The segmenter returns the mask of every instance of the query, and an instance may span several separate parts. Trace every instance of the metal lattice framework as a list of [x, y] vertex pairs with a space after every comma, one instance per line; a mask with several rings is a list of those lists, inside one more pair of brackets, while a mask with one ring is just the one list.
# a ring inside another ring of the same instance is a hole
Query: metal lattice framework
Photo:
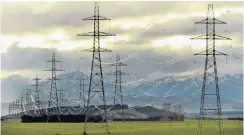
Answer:
[[20, 101], [20, 105], [21, 115], [25, 114], [24, 113], [24, 106], [23, 102], [24, 100], [24, 96], [23, 95], [25, 94], [21, 93]]
[[12, 103], [10, 103], [8, 107], [8, 114], [9, 118], [11, 118], [12, 110], [13, 110], [12, 105]]
[[[224, 134], [223, 133], [222, 124], [222, 120], [221, 106], [219, 88], [219, 81], [217, 72], [216, 55], [223, 55], [227, 56], [228, 55], [221, 52], [216, 51], [215, 46], [215, 40], [230, 40], [232, 39], [226, 37], [220, 36], [215, 34], [215, 24], [226, 24], [226, 23], [215, 18], [214, 14], [213, 5], [214, 4], [210, 4], [209, 3], [208, 8], [207, 18], [194, 24], [206, 24], [206, 35], [199, 36], [191, 39], [201, 39], [206, 40], [206, 50], [202, 52], [193, 55], [206, 55], [205, 62], [204, 75], [203, 80], [202, 91], [200, 109], [200, 117], [198, 129], [198, 135], [203, 135], [205, 130], [203, 130], [204, 126], [204, 120], [213, 113], [217, 116], [218, 122], [218, 131], [220, 135]], [[214, 105], [213, 106], [210, 102], [211, 99], [216, 101]]]
[[12, 102], [13, 114], [17, 113], [16, 112], [16, 106], [15, 101]]
[[[75, 85], [75, 86], [79, 86], [79, 101], [83, 101], [83, 107], [85, 107], [86, 100], [85, 95], [85, 86], [89, 86], [85, 84], [85, 80], [87, 80], [87, 77], [86, 79], [84, 75], [82, 76], [81, 76], [77, 79], [75, 80], [79, 81], [79, 85]], [[81, 104], [80, 105], [81, 107]]]
[[104, 88], [103, 77], [100, 52], [111, 52], [110, 50], [102, 48], [100, 48], [100, 36], [114, 36], [116, 35], [107, 33], [103, 32], [100, 32], [100, 20], [110, 20], [110, 19], [103, 17], [99, 15], [99, 6], [98, 2], [95, 2], [94, 15], [90, 17], [85, 18], [82, 20], [93, 20], [94, 22], [94, 28], [93, 32], [90, 32], [82, 34], [77, 34], [77, 36], [92, 36], [93, 38], [93, 48], [84, 50], [83, 51], [93, 52], [93, 56], [91, 68], [90, 79], [88, 94], [86, 110], [86, 116], [84, 128], [84, 135], [86, 135], [87, 125], [89, 106], [90, 101], [95, 94], [97, 94], [101, 93], [101, 95], [103, 102], [103, 122], [105, 123], [105, 127], [108, 134], [109, 132], [107, 120], [107, 112], [106, 105]]
[[31, 89], [29, 89], [29, 85], [27, 85], [25, 93], [25, 105], [26, 115], [29, 115], [29, 109], [30, 111], [32, 106], [31, 99]]
[[15, 104], [16, 102], [16, 114], [19, 115], [20, 111], [20, 109], [19, 111], [20, 105], [19, 98], [17, 98]]
[[[64, 99], [65, 101], [64, 94], [65, 92], [64, 91], [66, 90], [62, 89], [58, 89], [59, 93], [59, 95], [60, 103], [64, 104]], [[60, 107], [62, 105], [58, 106]], [[59, 109], [60, 109], [61, 108], [59, 108]]]
[[61, 61], [56, 59], [55, 56], [55, 52], [53, 52], [52, 56], [52, 60], [49, 60], [45, 62], [50, 62], [52, 63], [52, 67], [53, 68], [49, 69], [43, 71], [51, 71], [52, 73], [52, 78], [46, 80], [51, 80], [51, 86], [49, 95], [48, 106], [48, 112], [47, 123], [49, 120], [50, 111], [52, 108], [50, 107], [55, 107], [56, 112], [58, 119], [59, 122], [60, 120], [60, 110], [59, 112], [60, 103], [58, 95], [58, 91], [56, 81], [59, 80], [61, 80], [56, 77], [56, 71], [64, 71], [64, 70], [56, 68], [56, 63], [59, 62], [63, 62]]
[[115, 82], [114, 98], [114, 100], [113, 105], [114, 103], [113, 112], [113, 119], [114, 117], [114, 107], [116, 107], [119, 103], [121, 106], [121, 115], [123, 119], [124, 117], [124, 113], [123, 98], [123, 93], [121, 85], [122, 81], [121, 76], [124, 75], [128, 75], [130, 74], [121, 71], [121, 67], [123, 66], [127, 66], [127, 65], [121, 62], [120, 61], [120, 57], [118, 54], [116, 58], [116, 63], [108, 65], [111, 66], [115, 66], [116, 71], [112, 73], [108, 73], [108, 75], [114, 75], [116, 77]]
[[43, 86], [45, 85], [40, 85], [39, 82], [39, 80], [42, 80], [39, 78], [38, 77], [36, 74], [36, 78], [32, 79], [35, 81], [35, 84], [29, 86], [34, 86], [35, 87], [35, 91], [34, 102], [35, 106], [40, 110], [41, 108], [41, 104], [40, 95], [39, 86]]

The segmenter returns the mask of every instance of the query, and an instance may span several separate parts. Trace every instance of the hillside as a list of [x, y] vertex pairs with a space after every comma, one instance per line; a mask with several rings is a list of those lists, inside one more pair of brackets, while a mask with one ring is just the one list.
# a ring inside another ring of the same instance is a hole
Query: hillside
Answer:
[[[200, 92], [202, 85], [202, 81], [201, 77], [183, 78], [176, 78], [168, 77], [152, 82], [144, 82], [140, 84], [132, 85], [123, 88], [124, 92], [124, 103], [133, 106], [149, 106], [153, 105], [156, 107], [162, 108], [164, 102], [181, 103], [184, 107], [186, 112], [199, 112], [200, 96]], [[243, 110], [242, 96], [243, 94], [243, 74], [236, 75], [226, 75], [224, 81], [220, 82], [220, 89], [222, 108], [225, 111], [234, 111]], [[20, 76], [13, 76], [1, 80], [2, 89], [2, 113], [7, 113], [7, 106], [3, 104], [7, 103], [19, 97], [21, 91], [25, 90], [28, 79], [24, 78]], [[78, 97], [79, 87], [74, 85], [78, 85], [77, 79], [81, 74], [87, 77], [85, 74], [78, 72], [73, 72], [56, 76], [62, 79], [62, 81], [57, 82], [57, 87], [61, 88], [67, 92], [66, 100], [70, 100], [64, 105], [77, 105], [77, 103], [69, 99], [71, 96], [75, 101]], [[107, 104], [111, 104], [113, 99], [112, 92], [114, 88], [114, 85], [105, 82], [104, 84], [105, 86]], [[48, 92], [50, 88], [50, 82], [44, 80], [41, 84], [45, 86], [41, 89], [46, 92]], [[213, 100], [210, 102], [213, 103], [217, 101]], [[47, 96], [42, 99], [47, 100]], [[88, 80], [86, 83], [88, 84]]]

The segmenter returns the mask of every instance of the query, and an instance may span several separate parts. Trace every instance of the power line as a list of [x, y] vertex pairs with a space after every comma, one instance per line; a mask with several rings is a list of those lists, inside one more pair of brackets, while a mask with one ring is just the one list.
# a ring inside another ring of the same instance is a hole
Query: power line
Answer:
[[31, 90], [30, 92], [31, 88], [30, 90], [28, 86], [30, 85], [27, 85], [25, 93], [25, 102], [26, 102], [25, 106], [26, 110], [25, 108], [26, 112], [26, 114], [29, 115], [30, 113], [29, 112], [31, 108], [31, 101], [30, 103], [31, 99], [30, 101], [31, 92], [30, 94]]
[[115, 66], [115, 72], [109, 73], [107, 74], [110, 75], [114, 75], [116, 78], [115, 83], [114, 98], [113, 113], [113, 120], [114, 118], [114, 111], [116, 106], [117, 108], [117, 104], [120, 104], [121, 106], [121, 112], [123, 121], [124, 119], [124, 111], [123, 98], [123, 94], [121, 85], [122, 81], [121, 76], [124, 75], [128, 75], [130, 74], [121, 71], [121, 67], [124, 66], [128, 66], [125, 64], [118, 61], [120, 61], [120, 57], [118, 54], [116, 58], [116, 63], [112, 64], [109, 65], [111, 66]]
[[21, 93], [20, 102], [21, 115], [25, 114], [24, 113], [24, 106], [23, 102], [24, 98], [24, 93]]
[[75, 80], [79, 81], [79, 85], [75, 85], [75, 86], [79, 86], [79, 101], [83, 101], [83, 107], [85, 107], [86, 98], [85, 97], [85, 86], [89, 86], [87, 85], [85, 85], [85, 80], [87, 80], [87, 77], [86, 79], [84, 75], [83, 75], [79, 77], [80, 78]]
[[43, 86], [45, 85], [40, 85], [39, 82], [39, 80], [42, 80], [39, 78], [38, 77], [36, 74], [36, 78], [32, 79], [35, 80], [35, 84], [29, 86], [35, 86], [35, 93], [34, 102], [35, 106], [39, 109], [39, 113], [40, 113], [41, 105], [40, 95], [39, 86]]
[[[64, 89], [60, 89], [58, 90], [59, 92], [59, 96], [60, 102], [59, 100], [60, 103], [64, 103], [64, 94], [63, 94], [65, 90]], [[59, 108], [61, 106], [60, 104]]]
[[11, 118], [12, 110], [12, 104], [11, 102], [8, 106], [8, 117]]
[[[214, 14], [213, 5], [214, 4], [210, 4], [209, 3], [208, 8], [207, 18], [203, 20], [197, 22], [194, 24], [206, 24], [206, 35], [202, 35], [191, 39], [201, 39], [206, 40], [206, 50], [202, 52], [193, 55], [204, 55], [206, 56], [204, 73], [202, 91], [201, 99], [200, 112], [200, 118], [198, 128], [198, 135], [203, 135], [206, 130], [202, 130], [203, 127], [204, 129], [204, 125], [203, 123], [206, 115], [209, 115], [209, 112], [214, 112], [217, 114], [218, 118], [218, 122], [219, 134], [222, 135], [223, 133], [222, 117], [221, 106], [219, 90], [219, 85], [217, 72], [216, 55], [223, 55], [227, 56], [227, 54], [220, 52], [216, 51], [215, 48], [215, 40], [232, 40], [229, 38], [218, 35], [215, 34], [215, 24], [226, 24], [226, 23], [215, 18]], [[208, 103], [207, 103], [205, 99], [214, 99], [212, 98], [216, 99], [216, 104], [214, 107]], [[213, 85], [206, 85], [206, 83], [213, 83]]]
[[243, 88], [243, 84], [237, 83], [231, 80], [228, 80], [229, 83], [239, 86]]
[[51, 80], [51, 86], [48, 104], [48, 113], [47, 122], [49, 122], [50, 113], [51, 107], [55, 106], [54, 109], [55, 107], [57, 118], [58, 116], [58, 120], [60, 123], [60, 117], [59, 104], [58, 91], [56, 81], [61, 79], [57, 79], [56, 75], [56, 71], [65, 71], [61, 69], [57, 69], [56, 67], [56, 63], [59, 62], [61, 63], [62, 61], [56, 59], [55, 56], [55, 52], [53, 52], [52, 56], [52, 60], [45, 61], [48, 62], [52, 63], [52, 67], [53, 68], [49, 69], [43, 71], [51, 71], [52, 73], [52, 78], [46, 80]]
[[12, 102], [13, 106], [13, 114], [16, 114], [16, 105], [15, 101]]
[[93, 48], [87, 49], [82, 51], [84, 51], [93, 52], [93, 56], [91, 70], [89, 87], [88, 94], [86, 110], [86, 116], [85, 121], [84, 130], [83, 134], [86, 135], [87, 133], [87, 125], [89, 104], [92, 96], [91, 97], [91, 93], [97, 94], [98, 93], [102, 93], [103, 107], [104, 112], [103, 117], [103, 122], [105, 122], [105, 127], [108, 134], [109, 132], [107, 120], [107, 112], [106, 105], [104, 88], [103, 77], [102, 71], [101, 60], [100, 52], [111, 52], [110, 50], [102, 48], [100, 48], [100, 36], [116, 36], [113, 34], [111, 34], [103, 32], [100, 31], [100, 20], [111, 20], [107, 18], [100, 16], [99, 11], [99, 6], [98, 2], [95, 2], [94, 15], [90, 17], [85, 18], [82, 20], [93, 20], [94, 22], [94, 30], [95, 31], [82, 34], [77, 34], [77, 36], [92, 36], [94, 41], [93, 44]]
[[16, 114], [19, 115], [19, 99], [17, 97], [15, 104], [16, 102]]

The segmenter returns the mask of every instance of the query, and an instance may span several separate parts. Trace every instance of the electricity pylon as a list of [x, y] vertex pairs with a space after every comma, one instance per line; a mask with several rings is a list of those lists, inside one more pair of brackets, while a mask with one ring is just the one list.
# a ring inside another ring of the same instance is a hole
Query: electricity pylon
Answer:
[[36, 78], [32, 79], [35, 80], [35, 84], [29, 86], [35, 86], [35, 93], [34, 102], [35, 108], [38, 108], [39, 109], [39, 113], [40, 113], [41, 107], [40, 95], [39, 86], [43, 86], [45, 85], [40, 85], [39, 82], [39, 80], [42, 80], [39, 78], [38, 77], [36, 74]]
[[15, 103], [13, 99], [12, 105], [12, 109], [13, 113], [12, 113], [14, 116], [15, 112]]
[[9, 120], [11, 118], [12, 110], [12, 103], [10, 103], [8, 107], [8, 113], [9, 115], [8, 114]]
[[18, 98], [17, 99], [18, 103], [17, 107], [18, 105], [18, 115], [20, 115], [21, 117], [22, 112], [21, 107], [22, 109], [21, 104], [21, 97], [20, 97]]
[[24, 106], [23, 102], [24, 98], [23, 93], [21, 93], [20, 102], [21, 115], [25, 114], [24, 113]]
[[[89, 108], [89, 104], [92, 97], [94, 95], [98, 93], [102, 93], [103, 107], [103, 112], [104, 112], [103, 116], [103, 120], [105, 123], [105, 127], [108, 134], [109, 132], [107, 120], [107, 113], [105, 97], [104, 87], [102, 70], [101, 61], [100, 52], [111, 52], [110, 50], [106, 49], [100, 48], [100, 36], [114, 36], [116, 35], [107, 33], [103, 32], [100, 32], [100, 20], [110, 20], [110, 19], [103, 17], [99, 15], [99, 6], [98, 2], [95, 2], [95, 4], [94, 15], [90, 17], [85, 18], [82, 20], [94, 20], [94, 31], [83, 34], [77, 34], [77, 36], [92, 36], [93, 38], [93, 48], [85, 50], [82, 51], [84, 51], [93, 52], [93, 56], [91, 68], [90, 80], [88, 94], [86, 110], [86, 116], [85, 121], [84, 130], [83, 134], [86, 135], [87, 133], [86, 129], [87, 125], [88, 116]], [[91, 93], [93, 93], [92, 95], [91, 97]]]
[[87, 77], [86, 79], [84, 75], [82, 76], [81, 76], [77, 79], [75, 80], [79, 81], [79, 85], [75, 85], [78, 86], [79, 86], [79, 101], [83, 101], [83, 106], [85, 109], [85, 104], [86, 100], [85, 95], [85, 86], [89, 86], [85, 84], [85, 80], [87, 80]]
[[59, 62], [63, 62], [61, 61], [56, 59], [55, 56], [55, 52], [53, 52], [52, 56], [52, 60], [49, 60], [45, 62], [50, 62], [52, 63], [52, 67], [53, 68], [49, 69], [43, 71], [51, 71], [52, 73], [52, 78], [46, 80], [51, 80], [51, 86], [48, 104], [48, 113], [47, 122], [49, 122], [50, 112], [52, 110], [51, 106], [52, 108], [54, 105], [54, 110], [56, 110], [56, 114], [58, 118], [59, 123], [60, 121], [60, 114], [59, 101], [60, 103], [58, 96], [58, 91], [56, 81], [59, 80], [61, 80], [56, 77], [56, 71], [64, 71], [64, 70], [56, 68], [56, 63]]
[[19, 103], [19, 99], [17, 97], [15, 104], [16, 102], [16, 114], [19, 115], [19, 107], [20, 109]]
[[[59, 95], [60, 103], [63, 103], [64, 105], [64, 91], [66, 90], [62, 89], [57, 90], [60, 92]], [[61, 105], [60, 104], [60, 106], [61, 106]]]
[[[209, 113], [214, 112], [214, 114], [217, 114], [218, 120], [218, 131], [220, 135], [224, 134], [223, 133], [222, 117], [221, 106], [219, 89], [219, 85], [217, 72], [216, 55], [223, 55], [227, 56], [227, 54], [220, 52], [216, 51], [215, 46], [215, 40], [230, 40], [232, 39], [226, 37], [220, 36], [215, 34], [215, 24], [226, 24], [226, 23], [215, 18], [214, 14], [213, 5], [214, 4], [210, 4], [209, 3], [208, 8], [207, 18], [194, 24], [206, 24], [206, 35], [199, 36], [191, 39], [201, 39], [206, 40], [206, 50], [202, 52], [193, 55], [206, 55], [205, 64], [203, 82], [201, 99], [200, 110], [200, 118], [198, 128], [198, 135], [205, 135], [203, 132], [208, 130], [201, 130], [204, 126], [204, 120]], [[211, 99], [217, 100], [213, 106], [211, 103]]]
[[110, 75], [114, 75], [116, 78], [115, 83], [114, 98], [113, 114], [113, 120], [114, 118], [114, 109], [115, 111], [114, 107], [116, 107], [119, 103], [121, 106], [121, 114], [123, 121], [124, 119], [124, 112], [123, 97], [123, 93], [121, 85], [122, 81], [121, 76], [124, 75], [128, 75], [130, 74], [121, 71], [121, 67], [123, 66], [127, 66], [127, 65], [121, 62], [120, 61], [120, 57], [118, 54], [116, 58], [116, 63], [111, 64], [108, 66], [115, 66], [115, 72], [109, 73], [107, 74]]
[[31, 93], [29, 92], [31, 92], [28, 86], [30, 85], [27, 85], [25, 93], [25, 107], [26, 115], [29, 115], [29, 112], [31, 108], [31, 98], [30, 100]]

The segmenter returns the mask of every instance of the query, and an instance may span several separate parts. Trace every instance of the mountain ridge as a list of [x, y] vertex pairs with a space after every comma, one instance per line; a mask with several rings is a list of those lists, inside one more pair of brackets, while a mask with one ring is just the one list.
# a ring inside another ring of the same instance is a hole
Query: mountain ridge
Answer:
[[[138, 105], [142, 106], [151, 105], [162, 107], [164, 102], [171, 102], [173, 103], [184, 102], [182, 103], [186, 110], [193, 111], [198, 111], [200, 103], [200, 94], [202, 85], [202, 81], [201, 77], [195, 77], [184, 79], [181, 79], [185, 77], [177, 78], [170, 77], [157, 80], [156, 82], [163, 82], [166, 80], [172, 80], [165, 83], [158, 83], [158, 84], [147, 82], [141, 84], [133, 88], [132, 85], [128, 86], [133, 89], [129, 90], [127, 88], [123, 88], [124, 92], [124, 103], [133, 106]], [[235, 111], [242, 110], [243, 106], [242, 96], [243, 92], [243, 74], [237, 74], [235, 75], [227, 75], [224, 77], [228, 79], [220, 83], [220, 90], [221, 98], [223, 106], [226, 106], [227, 110], [233, 110]], [[16, 76], [11, 76], [2, 80], [1, 84], [3, 89], [2, 94], [2, 101], [12, 101], [7, 99], [14, 99], [20, 96], [21, 91], [26, 88], [26, 86], [29, 80], [18, 75]], [[77, 80], [81, 75], [87, 78], [89, 76], [81, 72], [70, 72], [68, 73], [61, 74], [56, 77], [62, 79], [62, 81], [57, 82], [58, 87], [63, 89], [67, 91], [69, 95], [76, 96], [79, 89]], [[105, 91], [113, 91], [115, 85], [104, 82]], [[41, 84], [46, 86], [43, 88], [47, 93], [50, 88], [50, 82], [46, 81], [42, 81]], [[112, 92], [107, 92], [106, 96], [107, 102], [113, 99]], [[242, 86], [239, 86], [235, 84], [230, 84], [230, 80], [238, 84], [241, 84]], [[17, 79], [19, 80], [15, 82], [14, 78]], [[88, 83], [88, 79], [86, 83]]]

